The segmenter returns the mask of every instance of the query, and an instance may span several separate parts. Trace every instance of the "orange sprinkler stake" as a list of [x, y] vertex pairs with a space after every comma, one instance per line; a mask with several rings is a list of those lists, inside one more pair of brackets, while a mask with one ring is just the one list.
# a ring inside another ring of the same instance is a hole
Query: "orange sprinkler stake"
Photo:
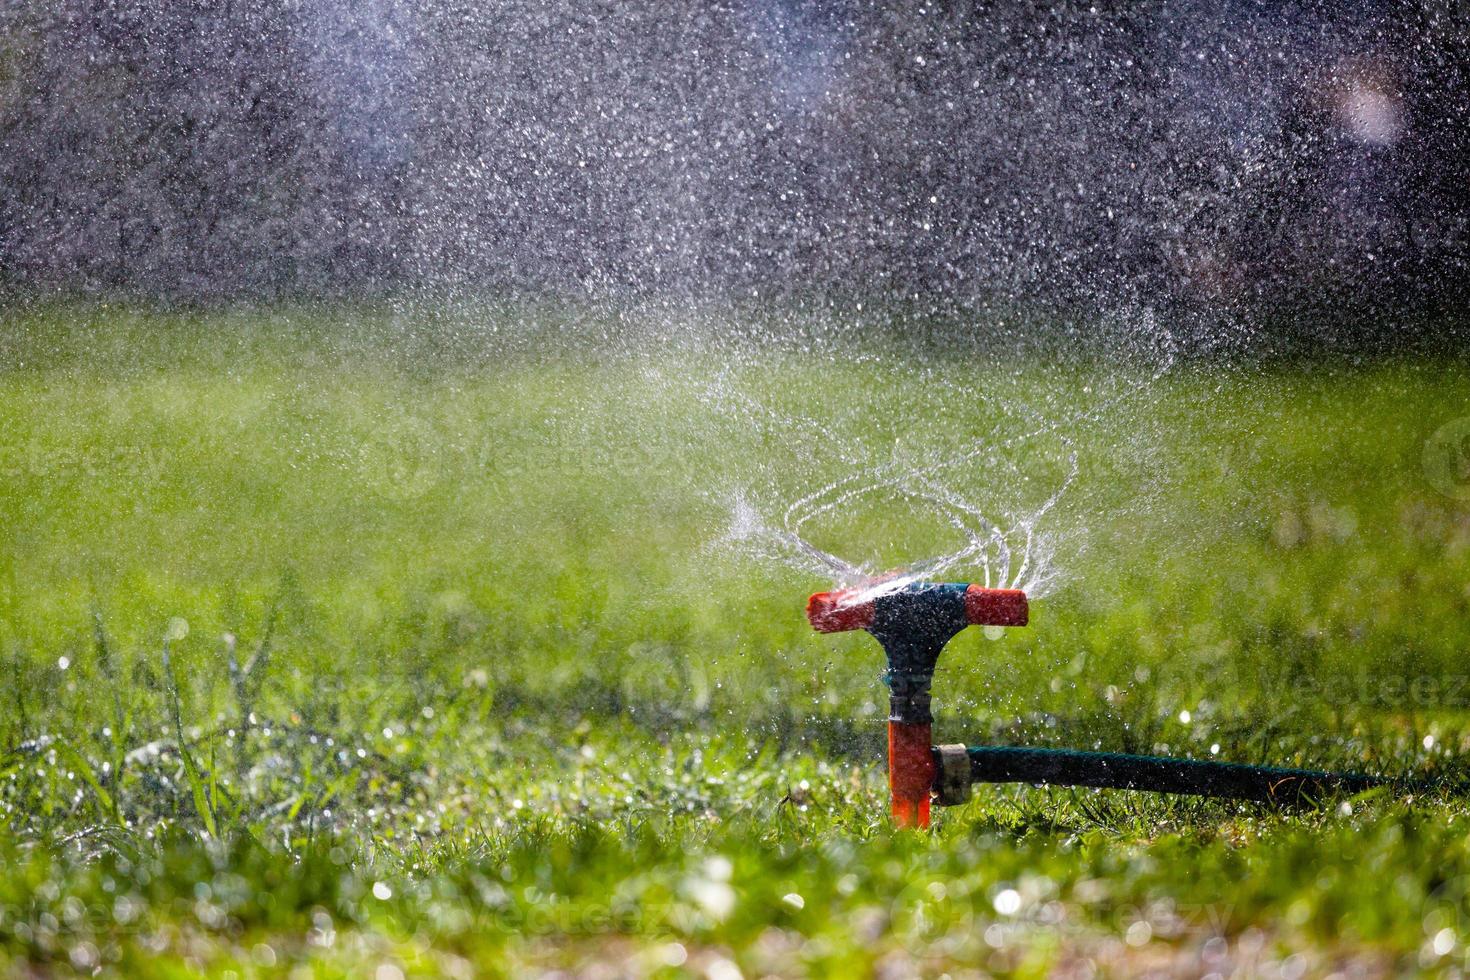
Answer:
[[991, 589], [966, 583], [913, 583], [870, 599], [861, 599], [855, 590], [812, 594], [807, 605], [807, 616], [814, 629], [821, 633], [865, 629], [877, 638], [887, 654], [888, 665], [882, 677], [890, 689], [889, 758], [893, 821], [898, 827], [927, 827], [936, 771], [931, 745], [930, 685], [939, 654], [947, 642], [968, 625], [1023, 626], [1028, 622], [1028, 602], [1023, 590]]
[[908, 723], [890, 720], [888, 726], [889, 779], [892, 803], [891, 810], [894, 825], [901, 828], [928, 828], [930, 821], [930, 797], [936, 774], [931, 744], [931, 725], [926, 723]]

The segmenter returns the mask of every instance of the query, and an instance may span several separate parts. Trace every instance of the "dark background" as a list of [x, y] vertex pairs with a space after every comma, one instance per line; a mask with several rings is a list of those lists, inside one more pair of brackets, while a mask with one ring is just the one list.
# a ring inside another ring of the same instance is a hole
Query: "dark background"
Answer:
[[1158, 308], [1361, 319], [1368, 330], [1391, 331], [1404, 316], [1454, 317], [1463, 303], [1470, 225], [1469, 8], [1462, 4], [1160, 2], [1032, 7], [976, 4], [578, 2], [326, 0], [187, 3], [170, 0], [9, 2], [0, 14], [0, 280], [21, 292], [128, 294], [191, 301], [372, 294], [421, 288], [584, 295], [883, 297], [953, 308], [993, 302], [1144, 303]]

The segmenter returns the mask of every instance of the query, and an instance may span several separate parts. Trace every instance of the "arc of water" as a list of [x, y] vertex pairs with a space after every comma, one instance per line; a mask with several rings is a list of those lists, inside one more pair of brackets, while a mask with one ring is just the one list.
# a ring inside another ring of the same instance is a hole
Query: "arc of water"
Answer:
[[[891, 487], [911, 479], [972, 461], [985, 452], [1001, 452], [1039, 437], [1085, 421], [1095, 421], [1102, 413], [1151, 386], [1171, 368], [1176, 357], [1172, 334], [1165, 330], [1165, 357], [1144, 384], [1129, 387], [1099, 405], [1073, 413], [1062, 419], [1043, 423], [997, 444], [989, 444], [986, 440], [1000, 428], [1000, 422], [984, 435], [973, 441], [969, 449], [917, 470], [909, 470], [896, 476], [888, 476], [904, 461], [890, 460], [872, 466], [823, 487], [799, 499], [789, 506], [783, 516], [783, 524], [788, 532], [799, 537], [801, 527], [811, 520], [866, 494]], [[1071, 455], [1072, 468], [1064, 482], [1038, 513], [1038, 517], [1051, 509], [1074, 480], [1076, 473], [1075, 449]], [[1040, 416], [1022, 406], [1022, 410], [1033, 417]], [[855, 487], [851, 485], [861, 480], [871, 481]], [[1071, 445], [1069, 437], [1064, 443]]]
[[1079, 471], [1078, 457], [1073, 440], [1069, 436], [1063, 440], [1069, 451], [1069, 471], [1052, 495], [1035, 511], [1019, 523], [1025, 533], [1025, 542], [1022, 561], [1013, 579], [1007, 587], [1018, 588], [1024, 580], [1032, 559], [1035, 526], [1060, 500], [1074, 481]]
[[[978, 547], [984, 559], [983, 563], [986, 585], [990, 583], [989, 545], [993, 543], [1002, 563], [999, 579], [1004, 582], [1009, 573], [1012, 558], [1010, 547], [1004, 532], [978, 509], [947, 487], [926, 476], [922, 478], [924, 483], [940, 499], [930, 498], [955, 512], [969, 517], [977, 526], [974, 530], [961, 522], [961, 528]], [[931, 575], [957, 564], [972, 553], [974, 549], [964, 549], [946, 557]]]

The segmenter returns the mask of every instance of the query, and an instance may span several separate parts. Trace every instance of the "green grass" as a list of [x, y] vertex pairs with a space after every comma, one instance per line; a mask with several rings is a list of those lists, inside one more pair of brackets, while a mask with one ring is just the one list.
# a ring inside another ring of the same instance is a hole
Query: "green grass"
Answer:
[[[866, 459], [956, 445], [1000, 422], [1020, 398], [1056, 419], [1139, 385], [1147, 375], [1124, 361], [1034, 351], [1016, 367], [977, 347], [946, 352], [816, 333], [815, 350], [717, 334], [719, 323], [626, 322], [549, 309], [451, 316], [342, 309], [203, 315], [63, 306], [12, 312], [0, 341], [0, 849], [0, 963], [11, 969], [274, 973], [300, 965], [325, 975], [522, 973], [545, 969], [761, 975], [1060, 970], [1314, 973], [1464, 967], [1470, 952], [1470, 808], [1456, 799], [1365, 796], [1295, 813], [1221, 802], [1021, 787], [984, 788], [922, 836], [886, 828], [880, 654], [869, 637], [811, 635], [800, 608], [822, 579], [743, 557], [721, 540], [732, 488], [785, 500], [847, 470], [838, 449]], [[1032, 626], [991, 642], [972, 630], [950, 644], [936, 686], [940, 740], [1140, 751], [1428, 776], [1470, 776], [1470, 506], [1438, 490], [1422, 459], [1430, 434], [1470, 410], [1467, 364], [1419, 361], [1267, 369], [1183, 365], [1069, 433], [1079, 456], [1079, 481], [1049, 522], [1066, 584], [1034, 603]], [[893, 561], [939, 549], [943, 533], [890, 504], [855, 510], [825, 529], [824, 543]], [[1048, 436], [1004, 468], [965, 476], [992, 502], [1052, 486], [1067, 448]], [[778, 414], [747, 416], [711, 402], [711, 389], [749, 396]]]

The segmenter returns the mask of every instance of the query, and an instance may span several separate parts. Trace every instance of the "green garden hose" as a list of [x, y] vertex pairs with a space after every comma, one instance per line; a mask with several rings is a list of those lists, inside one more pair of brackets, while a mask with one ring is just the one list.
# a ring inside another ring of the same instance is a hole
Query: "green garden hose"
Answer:
[[967, 796], [969, 782], [1002, 783], [1008, 782], [1152, 791], [1219, 798], [1284, 803], [1306, 802], [1337, 794], [1352, 794], [1386, 785], [1402, 791], [1423, 792], [1446, 788], [1447, 784], [1432, 781], [1395, 779], [1369, 775], [1163, 757], [1042, 748], [941, 746], [936, 749], [939, 803], [960, 802]]

